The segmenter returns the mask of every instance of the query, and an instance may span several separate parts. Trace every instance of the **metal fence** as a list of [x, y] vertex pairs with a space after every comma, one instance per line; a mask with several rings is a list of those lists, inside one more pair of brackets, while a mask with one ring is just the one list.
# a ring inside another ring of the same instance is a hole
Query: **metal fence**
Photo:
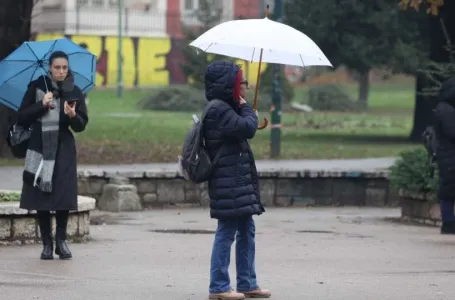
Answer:
[[[118, 21], [119, 11], [113, 8], [101, 9], [86, 9], [81, 8], [74, 10], [48, 9], [36, 13], [32, 20], [32, 31], [37, 32], [65, 32], [66, 34], [109, 35], [116, 35], [119, 30]], [[166, 35], [166, 28], [170, 26], [177, 27], [181, 23], [187, 25], [198, 25], [200, 24], [197, 18], [194, 14], [187, 13], [182, 14], [170, 12], [150, 11], [146, 11], [134, 9], [124, 9], [122, 12], [122, 31], [125, 36], [147, 36], [154, 37], [162, 35]], [[222, 22], [230, 20], [234, 18], [232, 11], [224, 11], [220, 21]], [[241, 16], [244, 17], [257, 17], [253, 10], [250, 11], [251, 16]]]

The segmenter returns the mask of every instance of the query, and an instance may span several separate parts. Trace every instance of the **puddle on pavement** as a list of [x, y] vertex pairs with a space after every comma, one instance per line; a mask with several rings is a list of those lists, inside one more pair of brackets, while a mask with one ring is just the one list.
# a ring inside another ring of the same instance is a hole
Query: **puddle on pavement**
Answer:
[[320, 230], [299, 230], [295, 232], [300, 233], [309, 233], [326, 234], [336, 234], [336, 233], [332, 231]]
[[207, 230], [189, 229], [157, 229], [148, 231], [156, 233], [175, 234], [213, 234], [217, 231], [211, 230]]
[[135, 221], [138, 219], [123, 215], [120, 215], [98, 214], [100, 215], [98, 215], [90, 216], [90, 225], [117, 225], [122, 224], [122, 221]]
[[373, 236], [358, 234], [351, 234], [349, 233], [345, 235], [349, 238], [358, 238], [362, 239], [367, 238], [374, 238]]
[[325, 234], [338, 235], [342, 235], [349, 238], [361, 238], [359, 239], [368, 238], [375, 238], [372, 236], [359, 234], [353, 233], [342, 233], [326, 230], [298, 230], [297, 233], [301, 233], [320, 234]]

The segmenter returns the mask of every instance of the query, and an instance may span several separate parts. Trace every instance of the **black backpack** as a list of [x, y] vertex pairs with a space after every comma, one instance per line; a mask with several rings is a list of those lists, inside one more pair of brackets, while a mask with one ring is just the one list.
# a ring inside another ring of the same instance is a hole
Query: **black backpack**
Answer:
[[[209, 101], [205, 107], [200, 120], [195, 120], [192, 128], [188, 132], [185, 138], [181, 154], [178, 161], [179, 173], [187, 180], [189, 180], [196, 184], [204, 182], [210, 179], [214, 165], [216, 165], [218, 159], [225, 145], [223, 145], [212, 161], [209, 156], [206, 147], [203, 136], [203, 126], [205, 118], [208, 112], [212, 106], [224, 101], [215, 99], [210, 101]], [[194, 115], [192, 119], [196, 119]]]
[[8, 135], [6, 138], [7, 143], [10, 148], [12, 153], [15, 158], [25, 158], [28, 146], [32, 131], [32, 127], [24, 127], [16, 123], [9, 128]]

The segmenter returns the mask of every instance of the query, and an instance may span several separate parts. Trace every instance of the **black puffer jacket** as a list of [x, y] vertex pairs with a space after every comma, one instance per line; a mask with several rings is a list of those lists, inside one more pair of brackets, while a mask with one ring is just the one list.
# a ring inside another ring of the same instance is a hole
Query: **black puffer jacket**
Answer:
[[250, 105], [246, 103], [240, 107], [238, 103], [234, 102], [233, 95], [235, 80], [239, 67], [232, 63], [216, 61], [208, 66], [205, 76], [205, 90], [207, 100], [219, 99], [225, 101], [218, 105], [214, 105], [209, 111], [205, 120], [204, 135], [209, 154], [213, 160], [218, 151], [222, 151], [213, 172], [212, 178], [209, 180], [210, 212], [212, 218], [221, 219], [240, 217], [263, 213], [265, 208], [261, 205], [257, 172], [253, 154], [247, 140], [254, 137], [258, 124], [258, 119]]
[[455, 78], [452, 78], [443, 83], [439, 96], [439, 102], [436, 107], [435, 112], [435, 129], [437, 136], [438, 144], [437, 153], [436, 151], [439, 177], [438, 199], [455, 199]]

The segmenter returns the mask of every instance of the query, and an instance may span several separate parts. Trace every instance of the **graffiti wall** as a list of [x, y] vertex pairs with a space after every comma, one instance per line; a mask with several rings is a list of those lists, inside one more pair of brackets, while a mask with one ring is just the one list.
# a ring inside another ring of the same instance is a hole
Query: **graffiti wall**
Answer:
[[[180, 68], [180, 64], [183, 60], [183, 56], [180, 50], [184, 46], [181, 39], [169, 38], [152, 38], [126, 37], [122, 39], [123, 65], [123, 79], [125, 87], [133, 87], [176, 84], [183, 84], [187, 83], [187, 79]], [[72, 39], [76, 43], [85, 45], [87, 49], [98, 57], [97, 64], [97, 86], [116, 86], [118, 75], [118, 38], [111, 36], [98, 36], [74, 35], [65, 37]], [[239, 61], [238, 64], [243, 64], [248, 76], [248, 80], [253, 83], [257, 80], [258, 63], [249, 63], [246, 67], [244, 61]], [[34, 39], [38, 41], [64, 37], [63, 34], [41, 33], [34, 35]], [[262, 69], [266, 69], [264, 65]]]

